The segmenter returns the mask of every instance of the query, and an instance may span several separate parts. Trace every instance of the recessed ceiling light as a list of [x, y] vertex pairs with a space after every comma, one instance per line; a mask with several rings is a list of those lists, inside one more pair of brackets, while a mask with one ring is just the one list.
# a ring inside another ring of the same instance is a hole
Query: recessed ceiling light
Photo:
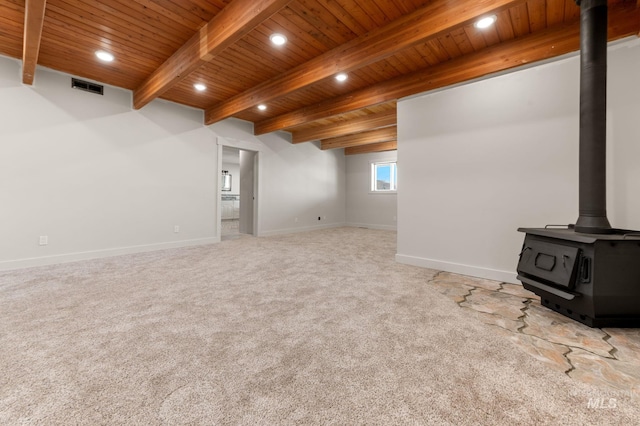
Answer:
[[277, 46], [281, 46], [285, 44], [287, 42], [287, 38], [283, 35], [278, 33], [273, 33], [270, 37], [271, 42], [275, 45]]
[[203, 91], [206, 90], [206, 86], [205, 85], [200, 83], [196, 83], [195, 85], [194, 83], [194, 88], [199, 91]]
[[348, 79], [348, 75], [345, 73], [340, 73], [335, 76], [335, 77], [337, 81], [342, 82], [346, 81]]
[[106, 62], [110, 62], [114, 60], [114, 56], [110, 53], [105, 51], [100, 50], [95, 52], [96, 56], [101, 60]]
[[266, 110], [267, 108], [267, 106], [263, 104], [259, 104], [261, 105], [258, 105], [258, 109], [262, 111]]
[[474, 26], [479, 29], [483, 29], [487, 28], [493, 24], [497, 19], [496, 15], [492, 15], [490, 16], [484, 17], [480, 19], [474, 23]]

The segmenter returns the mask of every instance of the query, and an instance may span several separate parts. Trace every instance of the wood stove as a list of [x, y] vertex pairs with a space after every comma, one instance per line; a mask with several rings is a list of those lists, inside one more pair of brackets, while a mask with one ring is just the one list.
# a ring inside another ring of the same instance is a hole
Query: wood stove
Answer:
[[571, 228], [563, 229], [541, 229], [519, 228], [526, 234], [518, 267], [518, 278], [525, 288], [539, 295], [544, 306], [592, 327], [640, 327], [640, 233], [620, 230], [610, 234], [596, 234], [580, 233]]
[[606, 213], [606, 91], [607, 69], [607, 0], [576, 0], [581, 9], [581, 36], [579, 187], [579, 217], [575, 225], [568, 225], [564, 228], [519, 228], [526, 234], [517, 269], [519, 279], [525, 288], [539, 295], [544, 306], [592, 327], [640, 327], [640, 232], [611, 228]]

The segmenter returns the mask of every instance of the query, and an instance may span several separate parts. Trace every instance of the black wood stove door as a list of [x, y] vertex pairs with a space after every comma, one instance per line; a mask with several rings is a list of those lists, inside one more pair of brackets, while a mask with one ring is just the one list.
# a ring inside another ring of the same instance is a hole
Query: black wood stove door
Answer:
[[579, 248], [537, 240], [527, 236], [525, 239], [518, 266], [518, 273], [526, 277], [533, 278], [554, 285], [572, 289], [575, 285], [579, 254]]

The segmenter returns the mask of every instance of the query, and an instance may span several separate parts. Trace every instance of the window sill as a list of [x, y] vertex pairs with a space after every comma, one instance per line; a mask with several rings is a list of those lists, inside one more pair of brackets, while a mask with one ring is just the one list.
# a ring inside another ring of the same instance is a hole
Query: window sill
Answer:
[[397, 190], [393, 190], [395, 191], [369, 191], [369, 194], [376, 195], [389, 195], [393, 194], [393, 195], [397, 194]]

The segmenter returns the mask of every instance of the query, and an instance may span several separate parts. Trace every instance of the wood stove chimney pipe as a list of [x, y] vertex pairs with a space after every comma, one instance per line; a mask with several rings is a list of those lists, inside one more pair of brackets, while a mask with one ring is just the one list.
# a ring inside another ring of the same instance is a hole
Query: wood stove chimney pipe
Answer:
[[608, 9], [606, 0], [575, 0], [581, 10], [580, 47], [581, 68], [580, 77], [580, 124], [579, 147], [579, 217], [575, 226], [575, 232], [602, 234], [613, 232], [607, 218], [606, 207], [606, 127], [607, 43]]

